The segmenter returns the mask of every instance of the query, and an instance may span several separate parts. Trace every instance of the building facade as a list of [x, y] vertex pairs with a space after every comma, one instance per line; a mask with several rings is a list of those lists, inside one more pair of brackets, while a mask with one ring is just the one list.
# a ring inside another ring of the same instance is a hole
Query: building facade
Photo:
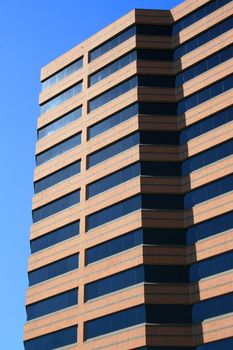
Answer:
[[36, 165], [34, 179], [35, 193], [32, 206], [33, 222], [30, 235], [31, 253], [28, 266], [29, 284], [26, 299], [27, 319], [24, 332], [25, 350], [78, 349], [92, 350], [96, 349], [217, 350], [233, 349], [233, 174], [233, 142], [232, 43], [233, 3], [228, 0], [187, 0], [170, 11], [134, 10], [44, 67], [41, 72], [42, 90], [40, 96], [41, 114], [38, 120], [38, 139], [36, 147]]

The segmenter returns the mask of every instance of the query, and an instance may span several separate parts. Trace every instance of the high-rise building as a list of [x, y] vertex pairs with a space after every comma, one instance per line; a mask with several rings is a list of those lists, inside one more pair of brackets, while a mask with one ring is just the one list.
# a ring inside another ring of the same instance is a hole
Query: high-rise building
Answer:
[[173, 350], [228, 350], [233, 349], [233, 158], [233, 144], [232, 43], [233, 3], [229, 0], [188, 0], [171, 10], [134, 10], [124, 16], [43, 68], [41, 72], [42, 90], [40, 96], [41, 114], [38, 120], [38, 141], [36, 146], [35, 193], [32, 206], [33, 220], [30, 237], [31, 253], [29, 260], [29, 286], [26, 299], [27, 317], [24, 334], [25, 350], [77, 349], [96, 350], [136, 349]]

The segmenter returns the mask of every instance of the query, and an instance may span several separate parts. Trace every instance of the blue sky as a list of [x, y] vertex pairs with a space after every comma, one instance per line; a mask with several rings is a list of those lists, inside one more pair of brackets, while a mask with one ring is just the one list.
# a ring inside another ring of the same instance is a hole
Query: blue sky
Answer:
[[40, 84], [39, 80], [40, 68], [107, 25], [134, 8], [146, 8], [169, 9], [180, 3], [180, 0], [93, 0], [89, 1], [77, 0], [20, 0], [9, 0], [1, 3], [0, 18], [0, 45], [1, 51], [0, 60], [1, 74], [0, 97], [0, 119], [1, 125], [0, 150], [1, 170], [0, 174], [1, 192], [1, 202], [0, 267], [1, 286], [0, 293], [0, 321], [1, 349], [10, 350], [23, 350], [23, 326], [26, 317], [24, 305], [27, 283], [27, 260], [29, 253], [29, 234], [31, 222], [31, 198], [33, 194], [33, 184], [34, 156], [36, 137], [36, 124], [39, 111], [38, 104], [38, 95], [40, 91]]

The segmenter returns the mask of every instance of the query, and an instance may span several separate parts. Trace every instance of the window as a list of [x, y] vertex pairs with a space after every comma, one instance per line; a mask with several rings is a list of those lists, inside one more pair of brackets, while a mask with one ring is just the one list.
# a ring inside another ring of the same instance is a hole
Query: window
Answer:
[[130, 79], [111, 89], [96, 97], [88, 102], [88, 106], [89, 112], [90, 112], [98, 108], [114, 99], [118, 97], [137, 86], [137, 77], [134, 77]]
[[60, 143], [55, 146], [54, 146], [47, 150], [42, 152], [36, 156], [36, 162], [37, 166], [38, 166], [62, 154], [66, 152], [79, 145], [80, 145], [81, 141], [81, 133], [79, 133]]
[[79, 264], [79, 255], [75, 254], [49, 264], [35, 270], [31, 271], [28, 273], [29, 281], [29, 286], [31, 286], [42, 282], [55, 277], [63, 274], [78, 268]]
[[89, 230], [113, 220], [130, 213], [139, 209], [183, 209], [183, 195], [161, 194], [145, 194], [143, 195], [138, 195], [130, 198], [121, 202], [108, 207], [92, 214], [87, 217], [87, 230]]
[[157, 245], [186, 245], [186, 238], [185, 236], [186, 230], [182, 229], [176, 229], [149, 228], [145, 229], [139, 229], [125, 234], [121, 236], [105, 242], [93, 247], [86, 249], [86, 263], [87, 265], [99, 260], [112, 256], [121, 252], [142, 244]]
[[134, 104], [110, 116], [96, 124], [90, 127], [89, 128], [89, 139], [90, 139], [108, 130], [138, 114], [138, 104]]
[[89, 85], [91, 86], [95, 84], [108, 76], [121, 69], [127, 65], [131, 63], [136, 60], [136, 51], [134, 51], [122, 57], [116, 61], [112, 63], [106, 67], [95, 73], [89, 76]]
[[68, 208], [74, 205], [79, 203], [80, 199], [80, 190], [78, 190], [71, 193], [51, 202], [37, 209], [33, 210], [32, 215], [33, 219], [33, 223], [37, 222], [41, 220], [58, 212]]
[[187, 243], [190, 245], [200, 240], [214, 235], [231, 229], [233, 228], [233, 211], [232, 213], [228, 213], [218, 217], [211, 219], [200, 224], [195, 225], [187, 229]]
[[56, 73], [49, 78], [42, 82], [42, 91], [49, 88], [50, 87], [59, 81], [63, 79], [76, 71], [81, 69], [83, 66], [83, 58], [79, 58], [74, 62], [68, 65], [68, 66], [57, 73]]
[[144, 282], [156, 283], [169, 282], [188, 282], [188, 267], [184, 266], [167, 266], [159, 265], [161, 266], [147, 265], [145, 266], [141, 265], [140, 266], [130, 269], [122, 271], [118, 273], [96, 281], [90, 283], [85, 286], [85, 301], [95, 298], [126, 288], [130, 286], [138, 284]]
[[79, 221], [75, 222], [67, 225], [48, 233], [44, 234], [44, 235], [34, 239], [30, 241], [31, 249], [31, 254], [33, 254], [43, 249], [45, 249], [53, 245], [61, 242], [65, 240], [73, 237], [79, 235]]
[[217, 274], [229, 270], [233, 268], [233, 252], [229, 252], [231, 253], [225, 253], [199, 262], [192, 265], [191, 264], [190, 271], [190, 281], [192, 282], [196, 282], [203, 278]]
[[105, 191], [129, 180], [135, 177], [140, 175], [141, 171], [140, 170], [140, 163], [137, 163], [125, 168], [121, 170], [111, 174], [87, 186], [87, 190], [88, 198], [89, 198]]
[[24, 343], [25, 350], [51, 350], [56, 349], [59, 347], [61, 347], [76, 343], [77, 341], [77, 326], [74, 326], [64, 329], [51, 333], [46, 334], [26, 341]]
[[40, 109], [41, 115], [45, 113], [59, 105], [69, 99], [78, 94], [82, 91], [82, 82], [80, 82], [78, 83], [64, 92], [63, 92], [56, 97], [55, 97], [48, 101], [42, 104]]
[[200, 345], [196, 347], [196, 350], [222, 350], [231, 349], [233, 346], [233, 339], [232, 337], [230, 338], [221, 340], [213, 342], [206, 344]]
[[67, 179], [79, 173], [80, 173], [80, 161], [78, 161], [61, 169], [61, 170], [55, 172], [35, 182], [34, 185], [35, 193], [38, 193]]
[[193, 305], [192, 310], [192, 314], [193, 322], [198, 323], [202, 322], [207, 319], [210, 318], [219, 316], [233, 311], [233, 293], [228, 294], [219, 296], [206, 300], [200, 302]]
[[27, 321], [31, 320], [38, 317], [67, 308], [75, 305], [78, 304], [78, 289], [74, 289], [69, 291], [68, 291], [51, 297], [37, 302], [29, 305], [28, 304], [26, 308], [27, 312]]
[[222, 125], [232, 121], [233, 119], [233, 107], [232, 107], [225, 110], [211, 116], [185, 129], [180, 132], [180, 143], [183, 144], [187, 142], [192, 139], [201, 135]]
[[122, 32], [113, 38], [109, 40], [103, 44], [94, 49], [90, 51], [89, 56], [89, 60], [90, 62], [104, 54], [128, 39], [136, 34], [136, 28], [134, 27], [132, 27]]
[[222, 159], [228, 156], [231, 156], [233, 152], [233, 141], [231, 140], [229, 141], [224, 143], [220, 145], [214, 147], [188, 159], [183, 162], [182, 167], [182, 175], [185, 176], [198, 169], [205, 166]]
[[177, 114], [177, 104], [175, 103], [163, 103], [145, 102], [140, 102], [139, 105], [139, 114], [153, 115], [172, 115], [176, 116]]
[[232, 58], [233, 54], [233, 47], [231, 46], [211, 56], [197, 64], [177, 75], [175, 79], [175, 83], [176, 87], [178, 87], [184, 83], [190, 80], [220, 64]]
[[181, 114], [192, 108], [193, 108], [198, 105], [205, 102], [210, 99], [214, 98], [214, 97], [227, 91], [233, 87], [233, 76], [230, 76], [226, 78], [222, 80], [221, 80], [207, 88], [206, 88], [191, 96], [178, 103], [178, 114]]
[[38, 130], [38, 139], [44, 138], [45, 137], [64, 127], [70, 123], [80, 118], [82, 114], [82, 107], [79, 107], [73, 111], [60, 117], [60, 118], [43, 127]]
[[207, 16], [213, 12], [231, 1], [232, 0], [213, 0], [215, 1], [211, 1], [208, 4], [193, 12], [192, 14], [188, 15], [175, 23], [173, 26], [173, 30], [172, 33], [173, 35], [184, 29], [203, 18]]
[[211, 28], [203, 33], [192, 39], [188, 41], [174, 50], [174, 59], [177, 60], [183, 56], [184, 55], [201, 46], [202, 45], [226, 32], [232, 28], [233, 20], [233, 18], [228, 18], [228, 19], [219, 24], [216, 25]]

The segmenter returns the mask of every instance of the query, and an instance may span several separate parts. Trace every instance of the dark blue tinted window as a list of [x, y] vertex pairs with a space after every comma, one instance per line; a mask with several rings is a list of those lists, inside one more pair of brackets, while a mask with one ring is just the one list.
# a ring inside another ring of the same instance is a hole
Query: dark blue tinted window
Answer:
[[27, 306], [26, 308], [27, 312], [27, 321], [50, 313], [70, 307], [74, 305], [78, 304], [78, 289], [74, 289], [74, 290], [69, 291], [46, 299], [32, 304]]
[[34, 210], [33, 211], [32, 213], [33, 223], [37, 222], [62, 210], [66, 209], [78, 203], [79, 203], [80, 199], [80, 190], [73, 192], [48, 204], [44, 205], [44, 206]]
[[135, 133], [118, 141], [109, 146], [106, 147], [88, 156], [88, 168], [89, 168], [109, 158], [119, 154], [120, 153], [138, 144], [139, 144], [139, 133]]
[[233, 107], [227, 109], [201, 121], [185, 129], [180, 132], [180, 143], [182, 144], [187, 142], [192, 139], [201, 135], [220, 126], [233, 120]]
[[83, 58], [80, 58], [66, 67], [59, 72], [55, 74], [49, 78], [42, 82], [42, 90], [44, 90], [48, 88], [53, 85], [59, 81], [63, 79], [67, 76], [82, 68], [83, 64]]
[[56, 97], [53, 98], [47, 102], [46, 101], [43, 105], [42, 104], [40, 109], [41, 115], [47, 112], [53, 108], [54, 108], [74, 96], [78, 94], [82, 91], [82, 82], [81, 82], [70, 88]]
[[75, 120], [79, 119], [81, 117], [82, 113], [82, 107], [79, 107], [73, 111], [63, 116], [46, 126], [38, 130], [38, 139], [40, 139], [49, 135], [62, 128]]
[[136, 34], [141, 35], [147, 35], [170, 36], [172, 33], [172, 26], [170, 25], [151, 25], [141, 24], [137, 24], [136, 29]]
[[161, 194], [145, 194], [141, 196], [139, 195], [126, 200], [92, 214], [87, 217], [87, 230], [89, 230], [108, 222], [118, 218], [134, 211], [141, 208], [144, 209], [183, 209], [183, 195]]
[[199, 35], [195, 38], [188, 41], [184, 44], [174, 50], [174, 59], [176, 60], [193, 50], [224, 33], [232, 28], [233, 20], [233, 18], [229, 18], [221, 23], [214, 26], [210, 29]]
[[106, 67], [95, 73], [89, 76], [89, 85], [91, 86], [102, 80], [108, 76], [119, 70], [132, 62], [136, 60], [136, 51], [134, 51], [122, 57], [116, 61], [112, 63]]
[[89, 109], [89, 113], [90, 112], [114, 99], [118, 97], [137, 86], [137, 77], [134, 77], [130, 79], [113, 88], [93, 99], [88, 102]]
[[232, 0], [213, 0], [215, 1], [211, 1], [206, 5], [189, 15], [176, 22], [173, 26], [172, 34], [174, 35], [183, 29], [189, 26], [213, 12], [231, 1]]
[[70, 224], [53, 231], [46, 234], [30, 241], [31, 248], [31, 252], [32, 254], [49, 247], [53, 245], [61, 242], [74, 236], [79, 235], [79, 222], [75, 222], [75, 223]]
[[143, 243], [143, 231], [141, 230], [136, 230], [138, 231], [134, 231], [127, 234], [108, 241], [101, 244], [93, 247], [86, 250], [86, 264], [89, 264], [94, 262], [105, 258], [131, 248], [135, 246], [139, 245]]
[[205, 260], [192, 265], [190, 268], [190, 281], [193, 282], [199, 281], [200, 279], [213, 275], [229, 270], [233, 268], [233, 252], [229, 252], [231, 253], [227, 253], [211, 258]]
[[141, 305], [128, 309], [115, 313], [96, 319], [89, 321], [85, 323], [85, 339], [89, 339], [95, 337], [129, 327], [138, 324], [147, 322], [148, 323], [189, 323], [192, 321], [191, 314], [191, 307], [188, 305]]
[[86, 265], [94, 262], [108, 257], [126, 250], [141, 244], [160, 245], [185, 245], [186, 241], [185, 230], [181, 229], [167, 229], [150, 228], [146, 229], [140, 229], [126, 234], [93, 247], [86, 250]]
[[176, 76], [176, 87], [180, 86], [181, 85], [187, 81], [203, 73], [220, 64], [232, 58], [233, 54], [233, 48], [232, 46], [227, 48], [226, 49], [215, 54], [199, 63], [184, 71]]
[[74, 326], [64, 329], [51, 333], [35, 338], [25, 341], [24, 344], [25, 350], [52, 350], [61, 347], [76, 343], [77, 341], [77, 326]]
[[228, 295], [223, 295], [210, 299], [202, 301], [192, 306], [192, 314], [193, 322], [197, 323], [202, 322], [206, 319], [213, 317], [214, 317], [228, 313], [233, 311], [233, 294], [226, 294]]
[[88, 216], [87, 219], [87, 231], [92, 229], [103, 224], [113, 220], [130, 213], [141, 208], [141, 198], [140, 196], [136, 196], [122, 202], [114, 205], [95, 213]]
[[136, 34], [136, 29], [135, 27], [131, 27], [118, 35], [112, 39], [108, 40], [107, 42], [96, 48], [89, 52], [89, 61], [92, 61], [102, 55], [120, 44]]
[[168, 163], [162, 162], [141, 162], [141, 173], [142, 175], [153, 176], [181, 176], [181, 163], [177, 162], [166, 162]]
[[230, 76], [218, 82], [209, 87], [204, 89], [197, 93], [189, 97], [178, 103], [178, 114], [181, 114], [190, 109], [218, 95], [227, 91], [233, 87], [233, 76]]
[[182, 165], [182, 175], [184, 176], [189, 174], [193, 171], [200, 168], [217, 161], [228, 156], [231, 156], [233, 152], [233, 142], [232, 140], [225, 143], [212, 148], [209, 150], [203, 152], [196, 156], [194, 156], [184, 161]]
[[63, 259], [57, 261], [32, 271], [28, 273], [29, 281], [29, 286], [31, 286], [49, 279], [65, 273], [73, 270], [78, 268], [78, 258], [79, 258], [78, 254], [75, 254]]
[[145, 322], [146, 316], [145, 309], [146, 308], [142, 305], [136, 307], [122, 311], [109, 315], [96, 319], [89, 321], [85, 323], [85, 339], [89, 339], [95, 337], [121, 329]]
[[81, 133], [78, 134], [64, 141], [41, 153], [36, 156], [36, 162], [37, 166], [38, 166], [62, 154], [66, 152], [79, 145], [80, 145], [81, 141]]
[[153, 115], [172, 115], [176, 116], [177, 114], [177, 104], [175, 103], [163, 103], [145, 102], [140, 102], [139, 105], [139, 114]]
[[105, 177], [87, 186], [87, 190], [88, 196], [89, 198], [105, 191], [111, 188], [127, 181], [139, 175], [140, 175], [140, 163], [137, 163], [132, 165]]
[[91, 127], [89, 129], [89, 137], [90, 139], [100, 134], [129, 119], [137, 114], [138, 114], [138, 106], [139, 105], [135, 104], [124, 109], [117, 113], [110, 116]]
[[77, 162], [72, 164], [56, 172], [55, 172], [44, 178], [35, 182], [34, 185], [35, 193], [37, 193], [46, 189], [54, 185], [71, 177], [79, 173], [80, 173], [80, 161]]
[[191, 208], [195, 205], [199, 203], [203, 202], [220, 195], [233, 190], [233, 175], [224, 178], [216, 181], [210, 184], [201, 187], [195, 190], [191, 191], [184, 196], [184, 208]]
[[118, 290], [123, 289], [136, 284], [143, 282], [157, 283], [168, 282], [188, 282], [188, 268], [185, 266], [161, 266], [152, 266], [140, 266], [127, 270], [121, 272], [94, 282], [90, 283], [85, 286], [85, 301], [95, 298], [99, 297], [103, 295], [111, 293]]
[[215, 342], [213, 342], [206, 344], [201, 345], [196, 347], [196, 350], [225, 350], [233, 348], [233, 338], [229, 338], [229, 339], [220, 340]]
[[187, 229], [187, 243], [191, 245], [200, 240], [214, 235], [231, 229], [233, 228], [233, 213], [228, 213], [226, 214], [221, 216], [213, 219], [211, 219], [203, 223], [195, 225], [192, 227]]
[[147, 60], [160, 61], [173, 61], [173, 51], [171, 50], [153, 49], [138, 49], [137, 52], [137, 59], [140, 60], [144, 60], [149, 61]]
[[179, 145], [179, 133], [170, 131], [162, 132], [164, 131], [140, 131], [142, 132], [137, 132], [114, 143], [88, 156], [88, 167], [91, 167], [126, 150], [138, 144], [160, 144]]
[[138, 86], [153, 87], [175, 87], [175, 78], [174, 76], [158, 75], [145, 75], [141, 76], [138, 76]]

